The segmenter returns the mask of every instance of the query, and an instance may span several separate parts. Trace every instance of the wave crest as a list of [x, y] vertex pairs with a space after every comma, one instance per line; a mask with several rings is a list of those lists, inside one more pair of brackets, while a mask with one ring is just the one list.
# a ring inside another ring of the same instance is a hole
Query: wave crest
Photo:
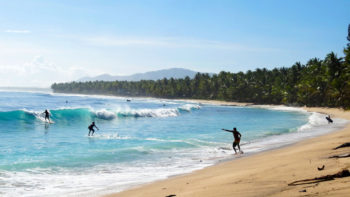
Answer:
[[[96, 118], [104, 120], [112, 120], [118, 118], [126, 118], [130, 117], [137, 118], [147, 117], [158, 118], [175, 117], [179, 115], [184, 112], [191, 112], [192, 110], [196, 110], [200, 108], [198, 105], [186, 104], [181, 106], [172, 108], [158, 108], [152, 109], [148, 108], [142, 109], [132, 109], [128, 108], [112, 109], [101, 109], [97, 110], [90, 108], [60, 108], [49, 111], [51, 115], [51, 119], [58, 120], [79, 120], [83, 119], [86, 120]], [[4, 121], [15, 120], [25, 120], [30, 121], [37, 120], [45, 122], [43, 111], [38, 111], [23, 109], [19, 110], [7, 111], [0, 112], [0, 120], [6, 120]]]
[[317, 112], [312, 112], [308, 119], [308, 120], [307, 124], [303, 125], [302, 126], [298, 128], [298, 132], [299, 132], [319, 126], [328, 125], [328, 123], [326, 119], [324, 114], [316, 113]]
[[181, 111], [189, 111], [187, 112], [194, 110], [200, 109], [200, 106], [199, 105], [191, 104], [187, 104], [183, 105], [177, 108]]
[[95, 114], [97, 118], [107, 120], [111, 120], [116, 118], [117, 117], [115, 113], [112, 112], [105, 109], [101, 109], [103, 110], [100, 110], [93, 113]]

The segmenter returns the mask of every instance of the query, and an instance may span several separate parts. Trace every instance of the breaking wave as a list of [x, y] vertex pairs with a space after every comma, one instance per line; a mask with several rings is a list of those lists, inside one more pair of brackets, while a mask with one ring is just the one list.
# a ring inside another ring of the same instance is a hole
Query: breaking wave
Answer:
[[[97, 110], [90, 108], [62, 108], [58, 109], [50, 110], [51, 118], [56, 121], [63, 120], [76, 120], [96, 118], [106, 120], [112, 120], [118, 118], [140, 118], [145, 117], [160, 118], [173, 117], [178, 116], [183, 113], [187, 113], [201, 108], [198, 105], [186, 104], [181, 106], [173, 108], [157, 108], [153, 109], [149, 108], [143, 109], [132, 109], [128, 108], [112, 109], [101, 109]], [[9, 121], [13, 120], [32, 121], [37, 120], [45, 122], [43, 111], [36, 111], [24, 109], [19, 110], [9, 111], [4, 111], [0, 112], [0, 121]]]

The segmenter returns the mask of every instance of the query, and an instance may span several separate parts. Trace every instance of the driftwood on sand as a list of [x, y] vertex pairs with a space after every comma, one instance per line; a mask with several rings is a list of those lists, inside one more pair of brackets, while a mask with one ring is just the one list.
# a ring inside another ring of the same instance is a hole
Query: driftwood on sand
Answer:
[[335, 155], [328, 158], [343, 158], [350, 157], [350, 154], [344, 154], [342, 155]]
[[349, 147], [350, 147], [350, 142], [346, 142], [348, 143], [345, 143], [333, 149], [335, 150], [340, 148]]
[[317, 167], [318, 171], [324, 170], [325, 166], [324, 164], [322, 167]]
[[350, 176], [350, 174], [349, 170], [345, 169], [337, 173], [330, 175], [323, 176], [310, 179], [299, 180], [288, 184], [290, 186], [302, 185], [307, 184], [311, 184], [326, 181], [334, 180], [336, 178], [341, 178]]

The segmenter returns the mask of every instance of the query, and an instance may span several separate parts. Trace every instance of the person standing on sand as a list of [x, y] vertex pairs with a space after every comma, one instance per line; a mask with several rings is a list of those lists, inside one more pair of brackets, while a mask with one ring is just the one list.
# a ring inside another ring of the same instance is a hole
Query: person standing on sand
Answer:
[[97, 127], [96, 128], [98, 131], [99, 129], [95, 124], [95, 122], [92, 122], [91, 126], [90, 124], [88, 128], [89, 130], [88, 136], [90, 136], [90, 132], [92, 137], [95, 131], [93, 127]]
[[222, 130], [233, 133], [234, 141], [233, 140], [233, 145], [232, 145], [236, 155], [237, 153], [236, 148], [234, 147], [238, 146], [239, 153], [240, 152], [242, 152], [240, 148], [239, 142], [240, 144], [241, 135], [237, 130], [236, 128], [233, 128], [233, 130], [222, 129]]

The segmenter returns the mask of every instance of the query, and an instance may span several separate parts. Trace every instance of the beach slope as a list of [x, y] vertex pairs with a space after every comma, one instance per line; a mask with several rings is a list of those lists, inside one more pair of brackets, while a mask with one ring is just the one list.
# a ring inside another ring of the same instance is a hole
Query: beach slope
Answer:
[[[350, 141], [350, 127], [348, 124], [346, 127], [337, 131], [321, 136], [299, 142], [293, 145], [230, 161], [225, 162], [188, 174], [172, 177], [168, 179], [144, 185], [115, 194], [107, 195], [109, 197], [123, 197], [138, 196], [142, 197], [169, 196], [207, 197], [216, 196], [238, 196], [242, 197], [261, 196], [349, 196], [350, 192], [350, 177], [338, 178], [331, 180], [308, 184], [290, 185], [289, 184], [296, 181], [335, 174], [344, 169], [350, 170], [350, 157], [340, 158], [328, 158], [334, 156], [348, 154], [350, 153], [350, 147], [341, 148], [336, 150], [333, 149], [342, 144]], [[334, 117], [350, 120], [350, 112], [346, 112], [340, 109], [320, 108], [304, 108], [308, 111], [317, 112], [328, 114]]]

